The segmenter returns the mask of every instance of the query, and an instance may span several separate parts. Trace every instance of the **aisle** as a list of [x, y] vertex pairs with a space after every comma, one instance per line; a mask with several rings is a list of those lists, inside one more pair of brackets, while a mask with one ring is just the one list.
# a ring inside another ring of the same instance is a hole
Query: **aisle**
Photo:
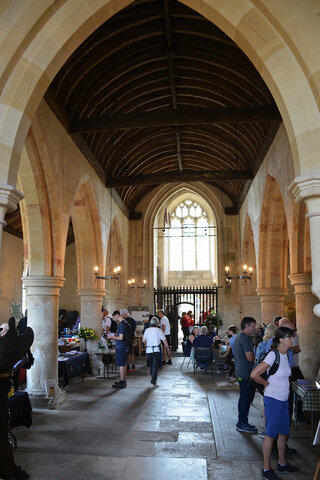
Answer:
[[[16, 461], [30, 473], [32, 480], [67, 480], [75, 478], [81, 480], [173, 480], [182, 478], [186, 480], [217, 480], [234, 478], [241, 480], [260, 478], [262, 439], [256, 435], [252, 436], [241, 434], [234, 429], [234, 415], [236, 411], [238, 393], [237, 386], [229, 383], [223, 378], [200, 374], [193, 378], [191, 367], [180, 370], [181, 357], [174, 357], [174, 365], [164, 367], [159, 378], [159, 388], [155, 390], [150, 387], [150, 379], [144, 361], [138, 364], [138, 371], [128, 376], [126, 389], [118, 391], [111, 389], [112, 380], [86, 378], [85, 382], [75, 381], [67, 387], [67, 401], [56, 411], [35, 411], [33, 417], [33, 424], [30, 430], [20, 428], [16, 429], [19, 447], [15, 454]], [[311, 473], [315, 467], [318, 450], [311, 453], [306, 445], [307, 432], [301, 432], [302, 439], [299, 443], [309, 457], [307, 475], [287, 476], [288, 480], [296, 478], [303, 480], [312, 478]], [[251, 420], [262, 428], [258, 398], [255, 406], [251, 410]]]

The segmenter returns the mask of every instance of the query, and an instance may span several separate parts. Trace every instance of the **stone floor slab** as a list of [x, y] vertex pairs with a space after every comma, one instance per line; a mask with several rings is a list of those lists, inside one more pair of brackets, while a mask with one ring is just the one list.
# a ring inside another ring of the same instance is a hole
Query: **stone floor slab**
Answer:
[[206, 461], [202, 459], [191, 458], [130, 458], [127, 463], [120, 480], [151, 480], [176, 479], [183, 478], [183, 480], [207, 480], [207, 471]]

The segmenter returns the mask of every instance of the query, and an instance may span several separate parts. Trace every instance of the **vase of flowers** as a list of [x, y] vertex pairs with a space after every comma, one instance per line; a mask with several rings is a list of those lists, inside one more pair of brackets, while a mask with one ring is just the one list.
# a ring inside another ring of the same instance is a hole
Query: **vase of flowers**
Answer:
[[84, 339], [85, 343], [84, 353], [85, 352], [87, 352], [87, 341], [89, 340], [93, 340], [98, 338], [93, 329], [92, 329], [88, 327], [81, 327], [79, 333], [79, 338], [80, 338]]
[[219, 314], [212, 309], [206, 312], [206, 316], [203, 324], [210, 330], [210, 326], [214, 326], [216, 329], [218, 333], [218, 329], [222, 324], [222, 320]]

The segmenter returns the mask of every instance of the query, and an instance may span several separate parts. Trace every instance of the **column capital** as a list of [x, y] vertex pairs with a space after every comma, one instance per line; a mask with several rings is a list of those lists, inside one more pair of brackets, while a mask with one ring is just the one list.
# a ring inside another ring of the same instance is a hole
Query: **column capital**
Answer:
[[20, 192], [14, 187], [10, 185], [0, 184], [0, 224], [4, 226], [7, 224], [4, 220], [7, 211], [14, 211], [17, 207], [20, 200], [24, 198], [24, 195]]
[[41, 296], [46, 295], [50, 295], [50, 296], [54, 295], [58, 296], [60, 289], [64, 286], [65, 278], [61, 277], [53, 276], [32, 275], [30, 276], [26, 276], [22, 277], [23, 286], [27, 289], [28, 295], [37, 295]]
[[257, 295], [261, 297], [261, 301], [270, 301], [274, 301], [274, 298], [279, 299], [279, 297], [286, 297], [288, 293], [288, 289], [274, 288], [259, 288], [261, 289], [257, 289]]
[[299, 273], [293, 273], [288, 276], [288, 277], [290, 281], [293, 286], [298, 285], [309, 285], [311, 288], [312, 279], [311, 272], [301, 272]]
[[296, 202], [299, 202], [306, 199], [313, 197], [320, 197], [320, 173], [315, 173], [313, 174], [296, 177], [290, 185], [289, 184], [288, 190], [294, 195]]
[[83, 289], [77, 290], [78, 295], [82, 298], [80, 299], [85, 299], [88, 301], [102, 301], [103, 298], [105, 294], [106, 290], [101, 290], [93, 289], [87, 288], [89, 289]]

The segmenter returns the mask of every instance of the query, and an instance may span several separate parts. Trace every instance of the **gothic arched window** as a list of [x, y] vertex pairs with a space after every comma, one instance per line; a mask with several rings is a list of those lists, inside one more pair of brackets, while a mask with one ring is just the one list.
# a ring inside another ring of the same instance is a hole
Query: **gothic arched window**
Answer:
[[171, 215], [171, 225], [169, 239], [169, 270], [174, 271], [209, 270], [211, 262], [210, 257], [209, 224], [207, 218], [207, 214], [197, 202], [189, 200], [185, 200], [177, 205]]

